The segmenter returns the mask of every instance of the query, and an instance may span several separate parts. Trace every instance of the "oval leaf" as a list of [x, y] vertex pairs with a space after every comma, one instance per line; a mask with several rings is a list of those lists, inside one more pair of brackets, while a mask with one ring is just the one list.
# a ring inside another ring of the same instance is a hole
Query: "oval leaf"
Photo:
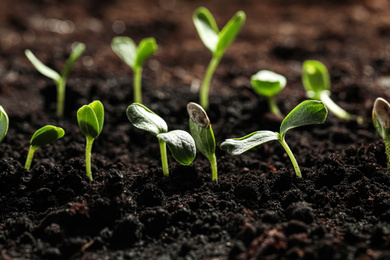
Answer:
[[79, 127], [83, 134], [87, 137], [97, 138], [99, 134], [99, 130], [100, 128], [98, 120], [93, 109], [88, 105], [84, 105], [84, 106], [80, 108], [77, 112], [77, 118]]
[[156, 136], [162, 133], [167, 133], [168, 129], [166, 122], [160, 117], [149, 109], [141, 104], [137, 103], [134, 103], [128, 107], [126, 111], [127, 116], [129, 120], [135, 127], [146, 131]]
[[2, 142], [6, 135], [8, 131], [9, 123], [9, 119], [7, 114], [2, 106], [0, 106], [0, 142]]
[[154, 38], [144, 38], [140, 43], [136, 51], [136, 56], [134, 64], [135, 67], [142, 67], [146, 61], [151, 55], [157, 51], [158, 47]]
[[43, 64], [40, 60], [38, 60], [34, 54], [28, 49], [26, 49], [25, 52], [25, 54], [30, 61], [33, 65], [40, 73], [49, 78], [57, 82], [58, 81], [62, 78], [61, 77], [57, 72]]
[[223, 54], [231, 43], [232, 43], [245, 22], [246, 18], [246, 14], [242, 11], [238, 11], [229, 21], [224, 27], [219, 34], [219, 41], [218, 41], [216, 49], [217, 55], [223, 55]]
[[215, 52], [219, 39], [218, 32], [219, 34], [219, 30], [216, 23], [214, 18], [210, 12], [209, 11], [209, 10], [203, 7], [199, 7], [194, 11], [193, 18], [193, 22], [202, 41], [207, 48], [213, 53]]
[[30, 141], [31, 146], [35, 148], [37, 148], [45, 145], [51, 143], [51, 142], [63, 137], [65, 133], [63, 129], [62, 128], [51, 125], [47, 125], [37, 130], [33, 135]]
[[85, 44], [83, 43], [75, 43], [75, 45], [69, 57], [66, 62], [64, 69], [61, 72], [61, 77], [63, 78], [67, 78], [70, 72], [73, 67], [76, 60], [81, 56], [85, 49]]
[[166, 142], [168, 147], [176, 161], [183, 165], [188, 165], [192, 163], [195, 158], [196, 154], [196, 148], [194, 140], [190, 134], [185, 131], [181, 130], [175, 130], [167, 133], [163, 133], [156, 136]]
[[288, 130], [301, 126], [316, 124], [320, 124], [324, 123], [327, 117], [328, 111], [325, 105], [320, 101], [308, 100], [301, 103], [297, 106], [286, 116], [281, 125], [280, 129], [280, 133], [283, 139]]
[[244, 152], [269, 141], [278, 140], [278, 134], [274, 132], [265, 130], [263, 131], [257, 131], [250, 134], [241, 138], [227, 139], [221, 144], [220, 148], [225, 151], [226, 151], [231, 155], [238, 155], [244, 153]]
[[259, 94], [267, 97], [271, 97], [277, 94], [285, 87], [286, 83], [286, 78], [283, 76], [267, 70], [261, 70], [251, 77], [251, 84], [256, 92]]
[[119, 37], [114, 37], [111, 43], [111, 47], [114, 52], [129, 66], [134, 69], [135, 62], [137, 54], [137, 47], [133, 40], [131, 38], [122, 36], [117, 36]]
[[330, 88], [330, 79], [328, 71], [326, 67], [322, 62], [315, 60], [306, 60], [303, 64], [302, 78], [302, 82], [310, 98], [319, 99], [321, 91], [328, 91]]
[[390, 131], [390, 105], [387, 101], [382, 98], [377, 98], [374, 103], [374, 105], [372, 113], [373, 122], [374, 126], [379, 133], [384, 140], [388, 135]]
[[100, 135], [101, 132], [103, 127], [104, 121], [104, 107], [102, 103], [100, 101], [96, 100], [94, 101], [88, 105], [94, 112], [99, 125], [98, 131], [98, 135]]

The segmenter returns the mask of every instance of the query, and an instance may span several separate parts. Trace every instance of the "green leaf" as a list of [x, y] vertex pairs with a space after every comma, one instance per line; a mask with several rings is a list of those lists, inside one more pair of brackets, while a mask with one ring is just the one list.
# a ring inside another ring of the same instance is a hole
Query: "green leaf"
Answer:
[[219, 40], [219, 35], [218, 37], [219, 30], [216, 23], [214, 18], [210, 12], [209, 11], [209, 10], [203, 7], [199, 7], [194, 11], [193, 18], [193, 22], [202, 41], [207, 48], [213, 53], [216, 51], [218, 42]]
[[309, 125], [314, 124], [320, 124], [324, 123], [327, 117], [328, 111], [325, 105], [320, 101], [308, 100], [301, 103], [292, 110], [285, 118], [282, 123], [280, 127], [280, 134], [283, 139], [288, 130], [301, 126]]
[[158, 47], [154, 38], [146, 38], [142, 40], [141, 41], [136, 51], [136, 56], [134, 64], [135, 67], [142, 67], [146, 61], [151, 55], [157, 51]]
[[286, 83], [286, 78], [283, 76], [267, 70], [261, 70], [251, 77], [251, 84], [256, 92], [259, 94], [267, 97], [271, 97], [276, 95], [277, 94], [285, 87]]
[[104, 121], [104, 107], [102, 103], [100, 101], [96, 100], [89, 104], [89, 108], [90, 106], [92, 108], [94, 112], [99, 125], [98, 132], [98, 136], [101, 132], [103, 127]]
[[220, 148], [225, 151], [226, 151], [231, 155], [238, 155], [244, 153], [244, 152], [269, 141], [278, 140], [278, 134], [274, 132], [265, 130], [263, 131], [257, 131], [250, 134], [241, 138], [227, 139], [221, 144]]
[[223, 54], [231, 43], [232, 43], [245, 22], [246, 18], [246, 14], [242, 11], [238, 11], [229, 21], [220, 32], [218, 36], [219, 36], [219, 41], [218, 41], [216, 49], [217, 55], [223, 55]]
[[34, 54], [28, 49], [26, 49], [25, 52], [25, 54], [30, 61], [33, 65], [40, 73], [49, 78], [57, 82], [61, 79], [61, 76], [57, 72], [43, 64], [40, 60], [38, 60]]
[[52, 142], [58, 139], [63, 137], [65, 133], [63, 129], [62, 128], [51, 125], [47, 125], [37, 130], [33, 135], [30, 141], [31, 146], [35, 149], [36, 149]]
[[9, 119], [7, 114], [2, 106], [0, 106], [0, 142], [2, 142], [6, 135], [8, 131], [9, 123]]
[[65, 65], [62, 71], [61, 72], [61, 77], [65, 79], [66, 78], [67, 78], [70, 72], [73, 67], [76, 60], [81, 56], [85, 49], [85, 44], [83, 43], [76, 43], [76, 44], [67, 60]]
[[307, 60], [303, 62], [302, 82], [307, 92], [308, 97], [319, 100], [320, 99], [320, 95], [322, 91], [330, 91], [330, 79], [328, 71], [326, 67], [322, 62], [315, 60]]
[[161, 133], [156, 136], [166, 142], [168, 147], [176, 161], [183, 165], [190, 165], [195, 158], [196, 154], [196, 148], [194, 140], [190, 134], [185, 131], [181, 130], [176, 130], [166, 133]]
[[126, 113], [129, 120], [135, 127], [141, 129], [150, 133], [156, 136], [161, 133], [165, 133], [168, 131], [168, 127], [165, 121], [159, 116], [146, 107], [141, 104], [137, 103], [133, 103], [127, 108]]
[[379, 133], [382, 138], [385, 139], [390, 136], [390, 105], [387, 101], [382, 98], [377, 98], [374, 103], [372, 114], [373, 122], [374, 126]]
[[137, 47], [133, 40], [131, 38], [122, 36], [117, 36], [119, 37], [114, 37], [111, 43], [111, 47], [114, 52], [129, 66], [134, 69], [136, 59], [137, 55]]
[[94, 138], [94, 139], [98, 137], [102, 130], [103, 125], [104, 121], [104, 110], [103, 106], [100, 101], [95, 101], [87, 105], [85, 105], [77, 111], [77, 118], [79, 126], [83, 134], [88, 137]]

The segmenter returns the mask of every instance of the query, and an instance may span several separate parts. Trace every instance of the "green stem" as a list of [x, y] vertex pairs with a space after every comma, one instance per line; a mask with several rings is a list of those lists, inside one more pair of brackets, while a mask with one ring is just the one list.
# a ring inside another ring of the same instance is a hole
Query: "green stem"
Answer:
[[272, 113], [278, 116], [282, 116], [282, 115], [275, 101], [275, 97], [273, 96], [267, 98], [268, 102], [269, 108], [271, 112]]
[[33, 156], [35, 152], [38, 148], [39, 147], [36, 147], [30, 146], [27, 158], [25, 164], [24, 168], [27, 170], [30, 170], [31, 165], [33, 157]]
[[57, 116], [62, 116], [64, 112], [65, 94], [66, 82], [66, 78], [60, 78], [60, 79], [57, 83]]
[[352, 116], [347, 112], [337, 105], [330, 97], [328, 92], [327, 91], [323, 91], [320, 95], [320, 99], [326, 106], [331, 112], [341, 119], [350, 120], [352, 119]]
[[141, 89], [142, 71], [142, 66], [138, 67], [135, 67], [134, 70], [134, 79], [133, 84], [134, 90], [133, 88], [134, 94], [134, 102], [143, 104], [142, 103], [142, 93]]
[[300, 169], [298, 163], [295, 158], [295, 157], [292, 152], [287, 143], [285, 142], [284, 137], [282, 137], [279, 133], [278, 135], [278, 139], [281, 144], [284, 148], [292, 163], [296, 174], [298, 177], [302, 177]]
[[169, 176], [168, 160], [167, 157], [166, 142], [159, 138], [158, 139], [160, 148], [161, 156], [162, 165], [163, 173], [164, 176], [167, 177]]
[[218, 178], [217, 163], [215, 153], [213, 153], [212, 156], [209, 157], [210, 165], [211, 163], [212, 175], [212, 179], [213, 181], [215, 180], [218, 184]]
[[386, 135], [384, 139], [385, 143], [385, 147], [387, 158], [387, 168], [390, 169], [390, 136], [388, 136]]
[[209, 64], [204, 78], [201, 86], [200, 93], [200, 105], [206, 110], [208, 110], [209, 104], [208, 93], [209, 95], [209, 86], [213, 75], [215, 70], [217, 67], [222, 57], [223, 56], [214, 56], [214, 54]]
[[86, 174], [88, 178], [92, 181], [93, 180], [91, 166], [91, 155], [92, 147], [94, 140], [95, 139], [87, 135], [86, 140], [86, 149], [85, 153], [86, 161]]

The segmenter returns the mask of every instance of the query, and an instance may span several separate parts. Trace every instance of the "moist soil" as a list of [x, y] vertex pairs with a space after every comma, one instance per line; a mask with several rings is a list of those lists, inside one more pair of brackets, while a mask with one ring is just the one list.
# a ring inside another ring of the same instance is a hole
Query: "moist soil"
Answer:
[[[10, 125], [8, 134], [0, 145], [0, 259], [315, 259], [390, 259], [390, 174], [386, 167], [385, 146], [371, 123], [372, 104], [377, 97], [390, 98], [390, 3], [384, 0], [348, 1], [228, 1], [108, 1], [3, 0], [0, 4], [0, 103], [9, 115]], [[132, 71], [111, 51], [110, 42], [115, 35], [131, 36], [137, 43], [144, 37], [155, 37], [159, 46], [159, 51], [148, 60], [143, 73], [143, 103], [167, 121], [170, 130], [177, 129], [188, 130], [187, 102], [198, 102], [198, 89], [211, 55], [199, 38], [192, 22], [192, 13], [198, 6], [206, 6], [214, 15], [220, 28], [238, 10], [245, 10], [248, 20], [234, 43], [230, 46], [215, 73], [210, 90], [210, 118], [218, 146], [227, 138], [240, 137], [257, 130], [279, 130], [280, 120], [269, 113], [266, 100], [255, 93], [250, 84], [249, 77], [264, 68], [286, 76], [288, 84], [275, 100], [285, 115], [306, 98], [300, 77], [302, 62], [307, 59], [321, 60], [329, 68], [332, 84], [332, 99], [346, 110], [365, 119], [363, 124], [341, 120], [330, 113], [325, 124], [292, 129], [285, 136], [300, 165], [303, 178], [295, 176], [291, 163], [279, 142], [270, 142], [237, 156], [230, 156], [217, 148], [219, 183], [212, 181], [209, 163], [200, 152], [191, 166], [181, 166], [169, 155], [170, 177], [163, 178], [157, 138], [132, 126], [126, 117], [125, 110], [132, 102]], [[24, 49], [30, 49], [46, 64], [60, 71], [75, 41], [84, 42], [87, 49], [74, 67], [67, 84], [65, 115], [59, 119], [55, 114], [56, 90], [54, 84], [36, 71], [24, 55]], [[98, 98], [105, 106], [105, 123], [102, 133], [94, 143], [92, 154], [93, 182], [86, 177], [84, 156], [85, 140], [77, 125], [76, 113], [78, 108]], [[23, 168], [33, 132], [48, 123], [65, 128], [65, 137], [36, 151], [30, 172]]]

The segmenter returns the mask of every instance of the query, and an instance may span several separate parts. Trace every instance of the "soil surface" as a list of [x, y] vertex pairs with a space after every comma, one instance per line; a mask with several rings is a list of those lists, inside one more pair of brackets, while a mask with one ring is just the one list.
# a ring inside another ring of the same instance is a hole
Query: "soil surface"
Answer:
[[[371, 123], [372, 104], [377, 97], [390, 98], [390, 2], [385, 0], [346, 1], [264, 0], [205, 1], [143, 0], [126, 1], [48, 0], [1, 0], [0, 5], [0, 103], [8, 113], [10, 122], [8, 135], [0, 145], [0, 259], [307, 259], [390, 259], [390, 172], [386, 169], [385, 145]], [[169, 129], [189, 130], [186, 104], [191, 101], [198, 102], [198, 89], [211, 55], [199, 38], [192, 22], [192, 13], [198, 6], [206, 6], [214, 15], [219, 26], [224, 25], [237, 10], [245, 10], [248, 20], [234, 43], [230, 46], [215, 73], [210, 90], [210, 118], [218, 146], [227, 138], [240, 137], [257, 130], [279, 130], [280, 121], [269, 113], [266, 100], [255, 93], [250, 84], [249, 77], [264, 68], [285, 75], [289, 84], [275, 99], [285, 115], [306, 98], [301, 81], [301, 63], [307, 59], [321, 60], [329, 68], [332, 84], [332, 99], [347, 111], [363, 117], [365, 123], [346, 122], [330, 114], [325, 124], [293, 129], [287, 133], [286, 140], [295, 154], [304, 178], [296, 178], [290, 161], [279, 143], [270, 142], [237, 156], [230, 156], [217, 148], [219, 183], [212, 182], [210, 164], [200, 152], [191, 166], [181, 166], [170, 156], [170, 177], [163, 178], [157, 138], [132, 126], [126, 117], [125, 110], [132, 102], [132, 71], [111, 51], [110, 42], [114, 36], [127, 35], [137, 42], [146, 37], [155, 37], [159, 47], [159, 51], [148, 60], [143, 72], [143, 103], [167, 121]], [[75, 66], [68, 80], [66, 98], [65, 114], [61, 119], [55, 115], [56, 89], [52, 81], [38, 73], [24, 55], [24, 49], [31, 49], [44, 63], [60, 71], [75, 41], [86, 43], [86, 50]], [[93, 145], [92, 166], [94, 181], [89, 181], [85, 174], [85, 139], [77, 125], [76, 112], [83, 105], [99, 99], [105, 106], [105, 123], [102, 133]], [[47, 124], [63, 127], [66, 133], [63, 138], [36, 151], [31, 171], [23, 170], [30, 139], [35, 130]]]

